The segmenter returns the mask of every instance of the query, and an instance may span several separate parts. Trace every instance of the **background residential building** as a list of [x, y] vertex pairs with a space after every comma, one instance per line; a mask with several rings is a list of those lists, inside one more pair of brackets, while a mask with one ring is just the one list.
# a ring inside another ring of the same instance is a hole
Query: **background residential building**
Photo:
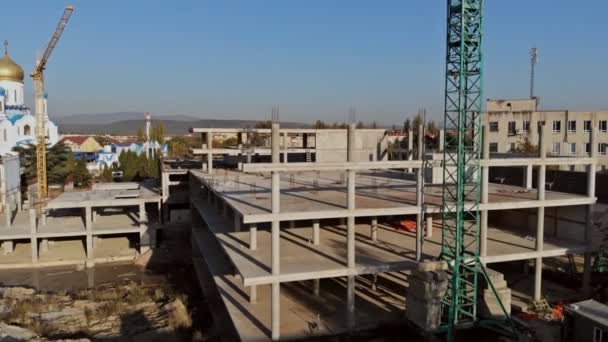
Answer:
[[[547, 139], [547, 153], [556, 156], [582, 156], [589, 155], [590, 148], [589, 144], [591, 127], [598, 129], [596, 144], [598, 163], [598, 170], [605, 170], [608, 165], [608, 157], [606, 153], [606, 146], [608, 142], [608, 111], [588, 112], [561, 110], [538, 110], [538, 98], [530, 99], [487, 100], [487, 112], [483, 119], [489, 127], [490, 151], [502, 153], [515, 151], [524, 148], [527, 144], [530, 148], [538, 146], [538, 122], [545, 121], [549, 133]], [[561, 166], [573, 171], [584, 171], [584, 166]]]

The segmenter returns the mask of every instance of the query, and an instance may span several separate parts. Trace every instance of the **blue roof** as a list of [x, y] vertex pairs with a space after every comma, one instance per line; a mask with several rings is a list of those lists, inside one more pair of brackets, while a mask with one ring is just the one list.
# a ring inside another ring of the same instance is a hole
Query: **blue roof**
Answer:
[[14, 115], [9, 118], [9, 120], [10, 120], [12, 124], [14, 124], [19, 120], [25, 116], [24, 114], [16, 114], [18, 115]]

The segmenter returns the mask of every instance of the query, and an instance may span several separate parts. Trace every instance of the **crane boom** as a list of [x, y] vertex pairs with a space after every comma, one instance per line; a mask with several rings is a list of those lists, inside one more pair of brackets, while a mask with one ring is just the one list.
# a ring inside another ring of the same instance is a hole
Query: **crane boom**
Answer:
[[47, 178], [46, 155], [45, 103], [44, 98], [45, 94], [44, 87], [44, 70], [50, 56], [62, 34], [67, 23], [74, 9], [72, 5], [66, 7], [54, 33], [41, 59], [37, 62], [36, 67], [31, 76], [34, 82], [35, 108], [35, 115], [36, 127], [35, 131], [36, 137], [36, 155], [37, 177], [37, 207], [39, 211], [42, 209], [43, 202], [47, 196]]
[[42, 72], [44, 69], [48, 60], [56, 45], [63, 32], [74, 9], [74, 7], [70, 5], [65, 8], [64, 12], [48, 45], [40, 61], [38, 61], [35, 72]]

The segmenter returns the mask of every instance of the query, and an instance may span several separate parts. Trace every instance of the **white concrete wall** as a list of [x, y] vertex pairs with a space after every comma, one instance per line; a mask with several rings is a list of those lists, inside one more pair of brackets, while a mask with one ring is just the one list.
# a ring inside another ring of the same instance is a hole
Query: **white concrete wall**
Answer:
[[[347, 158], [346, 154], [347, 142], [347, 130], [342, 130], [327, 129], [325, 130], [317, 130], [316, 137], [316, 162], [346, 162]], [[388, 144], [388, 140], [385, 135], [385, 130], [381, 129], [358, 129], [356, 132], [355, 145], [355, 161], [371, 161], [375, 159], [387, 160], [389, 156], [381, 154], [387, 151]]]

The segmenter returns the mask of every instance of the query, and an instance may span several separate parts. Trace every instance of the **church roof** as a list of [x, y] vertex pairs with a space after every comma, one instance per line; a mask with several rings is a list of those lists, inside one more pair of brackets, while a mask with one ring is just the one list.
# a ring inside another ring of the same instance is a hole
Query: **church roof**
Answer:
[[87, 139], [92, 138], [89, 136], [69, 136], [65, 137], [62, 137], [59, 141], [59, 143], [64, 143], [67, 141], [68, 141], [75, 144], [82, 145]]
[[13, 125], [19, 120], [25, 116], [24, 114], [16, 114], [18, 115], [14, 115], [10, 117], [9, 118], [9, 119]]
[[24, 72], [22, 68], [9, 57], [8, 52], [7, 44], [9, 43], [5, 42], [5, 50], [4, 54], [0, 59], [0, 80], [14, 81], [23, 83], [24, 77]]

